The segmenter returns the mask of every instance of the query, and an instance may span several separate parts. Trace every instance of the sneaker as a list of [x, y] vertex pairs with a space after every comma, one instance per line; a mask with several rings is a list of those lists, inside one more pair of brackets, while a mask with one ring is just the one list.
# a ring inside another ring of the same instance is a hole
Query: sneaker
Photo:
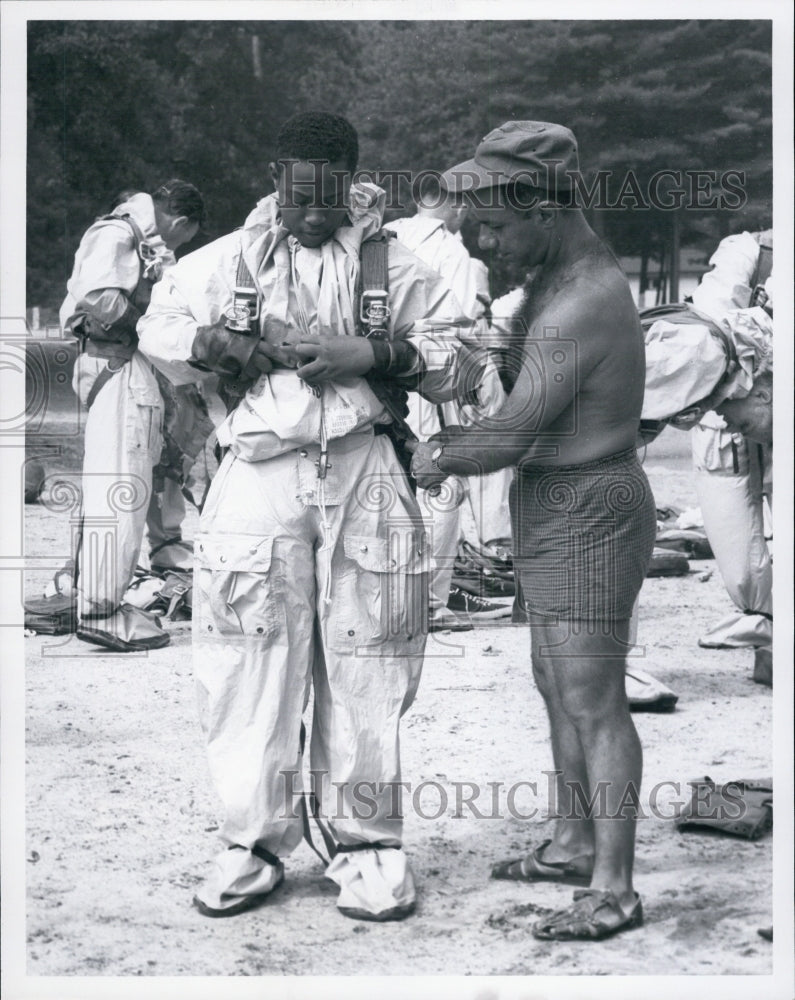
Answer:
[[469, 593], [455, 586], [451, 586], [447, 607], [458, 614], [464, 614], [476, 621], [492, 620], [511, 617], [512, 609], [511, 604], [499, 604], [491, 602], [483, 598]]

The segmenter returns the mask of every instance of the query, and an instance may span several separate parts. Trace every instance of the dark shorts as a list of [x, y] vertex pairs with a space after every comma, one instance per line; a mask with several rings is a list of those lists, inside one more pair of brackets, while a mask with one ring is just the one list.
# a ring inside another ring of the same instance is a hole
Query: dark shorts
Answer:
[[656, 533], [656, 507], [648, 481], [633, 448], [601, 459], [573, 466], [522, 466], [517, 472], [510, 496], [514, 541], [514, 564], [528, 612], [556, 619], [602, 622], [628, 620], [649, 566]]

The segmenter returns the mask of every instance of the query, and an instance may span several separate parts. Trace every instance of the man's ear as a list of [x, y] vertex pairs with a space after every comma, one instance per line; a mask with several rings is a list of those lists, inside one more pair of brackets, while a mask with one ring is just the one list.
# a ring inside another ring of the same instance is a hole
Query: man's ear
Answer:
[[754, 391], [757, 398], [766, 404], [772, 403], [773, 394], [772, 391], [772, 386], [763, 384], [755, 387]]
[[553, 228], [557, 225], [559, 209], [553, 202], [542, 202], [534, 209], [538, 225], [544, 228]]
[[274, 188], [278, 190], [280, 173], [277, 164], [274, 162], [270, 162], [268, 165], [268, 172], [274, 186]]

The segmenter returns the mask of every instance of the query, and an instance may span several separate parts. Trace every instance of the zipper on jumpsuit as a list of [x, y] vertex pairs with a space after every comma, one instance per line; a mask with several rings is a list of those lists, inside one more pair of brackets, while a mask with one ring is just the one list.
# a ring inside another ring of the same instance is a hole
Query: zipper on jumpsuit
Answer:
[[[326, 480], [327, 470], [331, 467], [328, 461], [328, 444], [323, 393], [322, 388], [311, 387], [314, 394], [318, 397], [320, 406], [320, 454], [316, 463], [317, 469], [317, 499], [321, 522], [321, 546], [319, 552], [325, 554], [329, 561], [328, 571], [325, 575], [325, 583], [322, 599], [325, 604], [330, 604], [332, 599], [331, 560], [331, 540], [326, 501]], [[297, 248], [297, 242], [290, 241], [289, 246], [290, 254], [291, 278], [293, 282], [301, 327], [307, 336], [312, 336], [300, 296], [298, 278], [295, 264], [295, 256]]]

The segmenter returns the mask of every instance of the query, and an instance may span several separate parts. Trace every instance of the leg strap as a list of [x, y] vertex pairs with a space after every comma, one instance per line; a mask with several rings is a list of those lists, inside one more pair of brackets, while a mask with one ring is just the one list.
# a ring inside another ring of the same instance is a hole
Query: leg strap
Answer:
[[90, 409], [98, 394], [105, 385], [120, 369], [111, 369], [109, 365], [99, 372], [88, 394], [86, 402], [87, 408]]
[[[280, 859], [263, 847], [257, 844], [255, 844], [251, 849], [251, 853], [256, 857], [273, 867], [277, 867], [280, 863]], [[230, 849], [233, 849], [235, 845], [231, 845]]]

